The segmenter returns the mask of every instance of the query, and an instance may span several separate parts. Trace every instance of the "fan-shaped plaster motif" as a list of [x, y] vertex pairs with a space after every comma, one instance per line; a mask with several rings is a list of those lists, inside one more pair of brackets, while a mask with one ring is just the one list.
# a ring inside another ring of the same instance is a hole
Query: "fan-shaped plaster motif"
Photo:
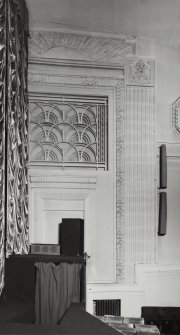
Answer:
[[[107, 139], [107, 101], [103, 99], [102, 103], [89, 102], [90, 98], [88, 98], [88, 103], [81, 102], [81, 98], [79, 98], [79, 102], [72, 102], [72, 97], [70, 97], [71, 102], [53, 102], [32, 101], [30, 105], [31, 116], [30, 117], [30, 161], [36, 163], [39, 161], [58, 163], [64, 167], [68, 167], [69, 163], [80, 163], [82, 168], [82, 163], [89, 163], [92, 167], [92, 163], [96, 165], [101, 164], [101, 168], [107, 169], [107, 144], [105, 139]], [[64, 100], [61, 96], [62, 101]]]

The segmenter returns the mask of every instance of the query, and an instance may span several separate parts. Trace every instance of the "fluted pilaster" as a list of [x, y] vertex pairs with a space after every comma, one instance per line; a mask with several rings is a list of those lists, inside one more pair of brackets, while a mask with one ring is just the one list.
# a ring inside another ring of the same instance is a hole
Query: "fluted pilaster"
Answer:
[[125, 151], [126, 155], [125, 164], [125, 251], [125, 265], [126, 281], [131, 283], [134, 279], [134, 268], [135, 264], [142, 263], [146, 264], [155, 262], [156, 228], [156, 190], [155, 179], [156, 175], [155, 162], [155, 122], [154, 89], [153, 74], [154, 69], [152, 60], [146, 60], [134, 57], [127, 59], [127, 72], [126, 101], [127, 105], [126, 112], [126, 146]]

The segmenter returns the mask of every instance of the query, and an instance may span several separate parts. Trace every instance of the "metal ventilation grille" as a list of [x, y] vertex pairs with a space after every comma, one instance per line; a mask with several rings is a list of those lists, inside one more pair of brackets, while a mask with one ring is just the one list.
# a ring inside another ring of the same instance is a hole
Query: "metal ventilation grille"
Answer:
[[108, 97], [76, 96], [65, 95], [67, 96], [42, 96], [30, 98], [30, 137], [29, 141], [30, 149], [30, 165], [57, 165], [66, 168], [88, 168], [108, 170], [108, 147], [107, 143], [108, 139]]
[[110, 299], [106, 300], [93, 300], [93, 314], [96, 315], [100, 316], [109, 315], [120, 316], [121, 314], [121, 300], [119, 299]]

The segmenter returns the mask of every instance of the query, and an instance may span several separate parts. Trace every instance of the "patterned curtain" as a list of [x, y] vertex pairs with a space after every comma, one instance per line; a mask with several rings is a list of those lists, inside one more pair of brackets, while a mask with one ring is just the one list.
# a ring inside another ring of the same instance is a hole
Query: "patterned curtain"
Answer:
[[12, 253], [21, 254], [28, 252], [28, 188], [27, 171], [28, 149], [28, 102], [27, 81], [28, 47], [27, 43], [28, 37], [28, 29], [27, 10], [24, 0], [0, 0], [0, 26], [1, 24], [0, 57], [1, 70], [0, 77], [1, 84], [0, 105], [0, 136], [1, 180], [0, 225], [0, 255], [1, 259], [0, 268], [0, 291], [4, 284], [4, 260], [5, 252], [7, 257]]

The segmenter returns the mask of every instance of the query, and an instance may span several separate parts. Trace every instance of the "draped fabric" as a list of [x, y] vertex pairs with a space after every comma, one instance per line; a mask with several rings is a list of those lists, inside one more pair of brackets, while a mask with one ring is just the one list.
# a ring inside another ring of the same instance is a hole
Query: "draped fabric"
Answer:
[[35, 304], [35, 309], [36, 323], [45, 325], [52, 324], [57, 324], [60, 320], [72, 302], [80, 302], [80, 276], [81, 264], [71, 263], [73, 264], [66, 263], [62, 263], [58, 265], [51, 263], [38, 262], [35, 264], [36, 268], [36, 281]]
[[27, 31], [24, 30], [24, 19], [22, 1], [9, 1], [8, 20], [7, 52], [8, 56], [8, 102], [7, 111], [8, 115], [7, 122], [7, 126], [8, 130], [7, 135], [7, 177], [8, 175], [7, 184], [7, 245], [6, 252], [8, 257], [13, 252], [17, 254], [27, 253], [28, 249], [28, 189], [27, 170], [26, 163], [28, 159], [28, 105], [27, 82]]
[[5, 93], [6, 71], [6, 12], [5, 1], [0, 0], [0, 294], [4, 285], [4, 248], [5, 238], [4, 234], [5, 226]]
[[27, 169], [26, 165], [28, 158], [28, 104], [27, 81], [27, 40], [28, 36], [27, 23], [27, 10], [24, 0], [0, 0], [0, 97], [0, 189], [0, 284], [0, 294], [4, 284], [4, 263], [5, 253], [7, 257], [12, 253], [20, 254], [27, 253], [28, 249], [28, 192]]

